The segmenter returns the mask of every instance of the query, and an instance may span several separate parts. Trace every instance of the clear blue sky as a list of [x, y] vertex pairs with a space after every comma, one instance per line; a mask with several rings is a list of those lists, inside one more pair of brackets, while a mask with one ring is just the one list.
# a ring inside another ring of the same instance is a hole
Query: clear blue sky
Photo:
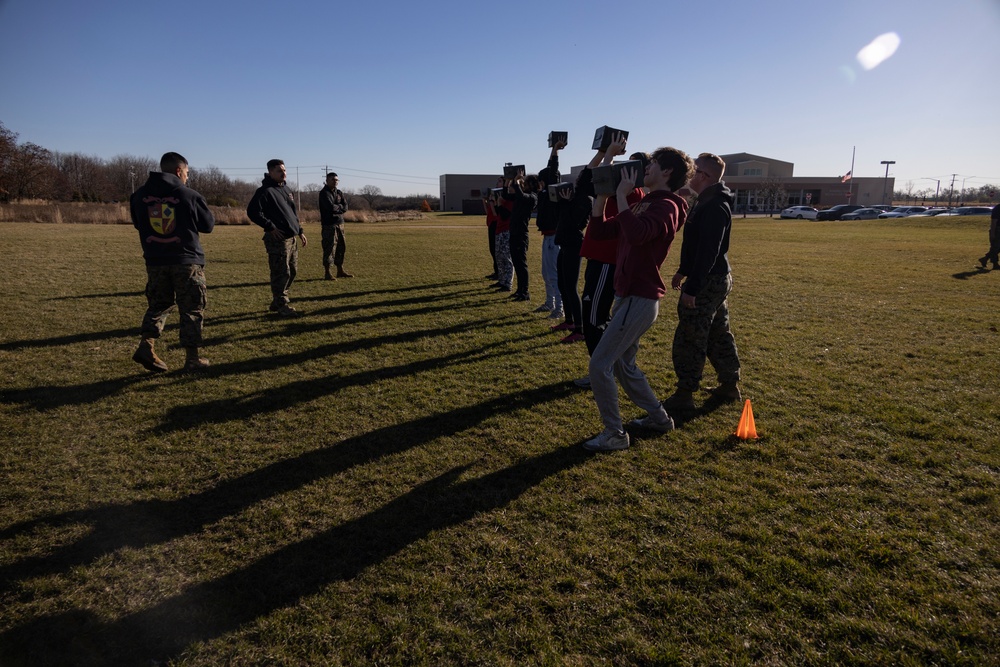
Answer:
[[[377, 185], [387, 194], [437, 194], [440, 173], [497, 173], [504, 162], [524, 163], [533, 172], [545, 165], [549, 130], [569, 130], [571, 142], [561, 158], [564, 168], [589, 161], [594, 128], [606, 124], [631, 131], [629, 148], [642, 151], [669, 144], [691, 152], [751, 152], [795, 163], [795, 176], [840, 176], [850, 168], [852, 146], [857, 146], [855, 176], [884, 176], [883, 160], [891, 160], [898, 188], [913, 179], [918, 188], [935, 185], [919, 178], [966, 179], [966, 186], [1000, 182], [1000, 0], [901, 0], [668, 2], [663, 0], [513, 2], [261, 2], [257, 0], [184, 2], [0, 0], [0, 120], [23, 140], [54, 150], [110, 158], [120, 153], [157, 158], [167, 149], [183, 153], [195, 167], [217, 166], [232, 176], [257, 182], [269, 157], [282, 157], [302, 185], [321, 182], [323, 164], [338, 170], [343, 188]], [[898, 34], [902, 42], [894, 55], [873, 70], [863, 70], [854, 57], [871, 40], [887, 31]]]

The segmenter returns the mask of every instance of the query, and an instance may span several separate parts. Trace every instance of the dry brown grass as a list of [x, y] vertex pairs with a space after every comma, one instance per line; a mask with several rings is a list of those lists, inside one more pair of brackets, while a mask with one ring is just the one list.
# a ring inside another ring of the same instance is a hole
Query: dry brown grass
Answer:
[[[118, 203], [50, 202], [40, 199], [0, 205], [0, 222], [29, 222], [59, 224], [131, 224], [127, 205]], [[367, 223], [421, 219], [425, 215], [417, 210], [384, 212], [367, 210], [348, 211], [345, 217], [346, 222]], [[251, 225], [244, 208], [210, 206], [217, 223], [221, 225]], [[319, 223], [319, 212], [314, 210], [301, 211], [301, 221], [308, 223]]]

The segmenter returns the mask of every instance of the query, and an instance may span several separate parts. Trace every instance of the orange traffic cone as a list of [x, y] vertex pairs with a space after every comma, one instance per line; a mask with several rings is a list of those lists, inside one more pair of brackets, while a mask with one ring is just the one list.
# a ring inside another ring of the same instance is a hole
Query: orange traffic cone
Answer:
[[755, 426], [754, 418], [751, 403], [747, 398], [735, 435], [741, 439], [757, 439], [758, 437]]

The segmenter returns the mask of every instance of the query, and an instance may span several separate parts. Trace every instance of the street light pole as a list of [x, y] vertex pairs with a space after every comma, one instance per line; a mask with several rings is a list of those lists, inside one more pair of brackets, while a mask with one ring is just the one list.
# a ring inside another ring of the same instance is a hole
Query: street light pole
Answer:
[[934, 180], [937, 185], [935, 196], [934, 207], [938, 206], [940, 187], [940, 179], [938, 179], [927, 177], [922, 177], [918, 180]]
[[885, 200], [887, 184], [889, 165], [895, 164], [895, 161], [888, 160], [890, 161], [882, 161], [879, 163], [886, 165], [886, 169], [883, 188], [882, 202], [880, 203], [885, 204]]
[[964, 202], [964, 185], [967, 178], [975, 178], [975, 176], [965, 176], [967, 177], [963, 177], [962, 186], [962, 188], [960, 192], [960, 199], [959, 203], [961, 206]]

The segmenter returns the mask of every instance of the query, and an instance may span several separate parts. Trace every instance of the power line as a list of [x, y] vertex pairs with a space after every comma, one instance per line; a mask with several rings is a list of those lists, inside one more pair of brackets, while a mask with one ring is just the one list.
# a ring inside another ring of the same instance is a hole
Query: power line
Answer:
[[[335, 170], [345, 176], [356, 178], [369, 178], [376, 181], [396, 183], [426, 187], [432, 187], [439, 182], [438, 177], [429, 177], [389, 173], [349, 168], [332, 165], [314, 165], [306, 166], [285, 164], [290, 175], [295, 170], [317, 170], [316, 175], [325, 176], [326, 171]], [[260, 167], [213, 167], [223, 172], [255, 172], [262, 173], [267, 170]], [[408, 178], [423, 179], [423, 181], [400, 180], [396, 178], [385, 178], [385, 176], [396, 176], [404, 179]], [[197, 171], [206, 171], [212, 167], [192, 167]], [[299, 174], [299, 178], [310, 179], [310, 173]], [[236, 178], [246, 178], [248, 174], [235, 174]]]

